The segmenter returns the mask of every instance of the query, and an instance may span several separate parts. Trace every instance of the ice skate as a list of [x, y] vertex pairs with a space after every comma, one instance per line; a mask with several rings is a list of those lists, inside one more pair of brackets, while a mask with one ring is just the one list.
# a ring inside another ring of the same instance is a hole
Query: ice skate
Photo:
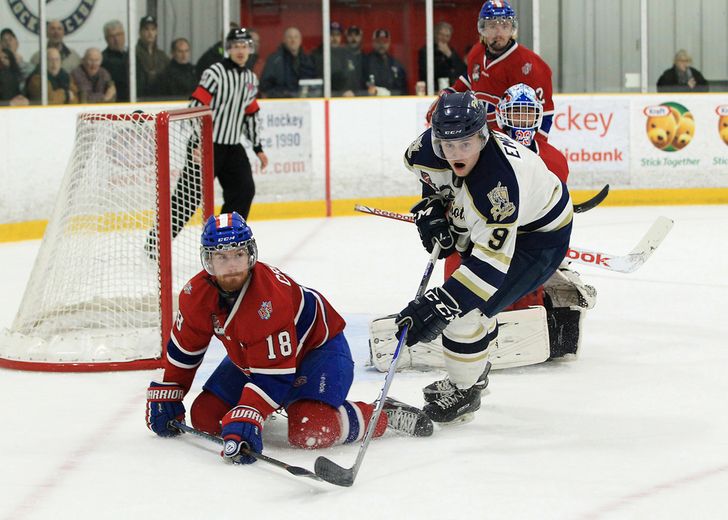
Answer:
[[473, 387], [464, 390], [455, 388], [452, 392], [445, 394], [429, 403], [423, 408], [423, 412], [434, 422], [446, 424], [451, 424], [465, 422], [469, 422], [473, 417], [473, 412], [477, 411], [480, 407], [481, 401], [481, 392], [475, 384]]
[[[424, 400], [429, 403], [445, 395], [451, 394], [457, 389], [447, 376], [446, 378], [434, 382], [423, 388]], [[486, 367], [474, 386], [476, 388], [481, 392], [487, 388], [489, 382], [488, 378], [488, 374], [492, 366], [490, 362], [487, 362]]]
[[399, 432], [412, 436], [419, 437], [424, 437], [431, 436], [433, 432], [433, 424], [429, 417], [420, 409], [401, 402], [391, 397], [386, 397], [382, 411], [388, 415], [388, 427]]

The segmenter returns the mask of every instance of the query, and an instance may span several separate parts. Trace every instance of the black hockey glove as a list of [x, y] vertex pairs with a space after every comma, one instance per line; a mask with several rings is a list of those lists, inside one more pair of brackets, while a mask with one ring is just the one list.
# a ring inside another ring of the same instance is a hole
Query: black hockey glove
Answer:
[[412, 301], [397, 315], [396, 322], [398, 326], [397, 338], [401, 337], [402, 330], [405, 325], [409, 325], [406, 341], [408, 347], [422, 341], [431, 341], [438, 337], [447, 326], [449, 322], [459, 316], [461, 312], [458, 303], [443, 289], [438, 286], [425, 292], [421, 298]]
[[449, 222], [446, 216], [446, 203], [441, 197], [431, 196], [420, 200], [411, 210], [423, 245], [428, 252], [432, 253], [433, 247], [435, 242], [439, 243], [441, 247], [441, 251], [438, 257], [441, 259], [447, 257], [455, 251], [455, 240], [451, 230]]

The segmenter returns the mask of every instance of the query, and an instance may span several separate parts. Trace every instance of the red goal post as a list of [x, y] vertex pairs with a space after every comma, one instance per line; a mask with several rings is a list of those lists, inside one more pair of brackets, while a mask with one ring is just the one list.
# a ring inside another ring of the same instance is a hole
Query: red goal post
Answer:
[[178, 295], [187, 281], [200, 270], [199, 239], [204, 222], [214, 212], [212, 118], [209, 108], [189, 108], [154, 112], [116, 113], [83, 113], [78, 116], [73, 150], [23, 298], [11, 328], [0, 333], [0, 367], [26, 370], [78, 372], [150, 369], [161, 367], [172, 325]]

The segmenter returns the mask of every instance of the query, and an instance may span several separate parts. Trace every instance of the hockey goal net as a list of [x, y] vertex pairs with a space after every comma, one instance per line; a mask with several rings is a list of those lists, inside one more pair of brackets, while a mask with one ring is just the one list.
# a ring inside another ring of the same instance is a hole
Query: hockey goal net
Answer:
[[171, 328], [177, 294], [194, 274], [200, 270], [199, 241], [203, 220], [213, 212], [213, 189], [212, 118], [207, 108], [162, 111], [155, 113], [83, 113], [78, 116], [74, 148], [26, 290], [12, 327], [0, 337], [0, 366], [19, 369], [57, 371], [91, 371], [159, 368]]

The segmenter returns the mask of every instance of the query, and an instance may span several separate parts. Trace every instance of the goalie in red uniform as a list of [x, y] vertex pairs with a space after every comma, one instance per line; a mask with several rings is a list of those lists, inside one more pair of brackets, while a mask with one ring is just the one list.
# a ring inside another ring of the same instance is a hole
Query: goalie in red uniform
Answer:
[[[160, 436], [173, 436], [180, 432], [169, 424], [174, 419], [182, 421], [185, 416], [184, 397], [189, 391], [212, 337], [216, 336], [226, 348], [227, 355], [207, 381], [191, 406], [191, 422], [196, 429], [224, 437], [223, 458], [236, 463], [252, 463], [255, 459], [241, 451], [242, 447], [259, 453], [263, 450], [262, 431], [266, 418], [280, 408], [285, 408], [288, 416], [288, 440], [292, 446], [310, 449], [357, 441], [363, 437], [374, 408], [372, 404], [345, 400], [353, 380], [354, 363], [344, 333], [345, 321], [320, 293], [299, 284], [278, 269], [259, 261], [256, 243], [250, 228], [239, 214], [233, 212], [208, 219], [202, 234], [201, 258], [204, 269], [189, 281], [180, 293], [179, 307], [167, 349], [163, 382], [151, 382], [147, 395], [146, 419], [148, 427]], [[418, 409], [390, 399], [385, 404], [374, 434], [381, 437], [387, 427], [415, 436], [429, 436], [433, 430], [431, 421]]]

